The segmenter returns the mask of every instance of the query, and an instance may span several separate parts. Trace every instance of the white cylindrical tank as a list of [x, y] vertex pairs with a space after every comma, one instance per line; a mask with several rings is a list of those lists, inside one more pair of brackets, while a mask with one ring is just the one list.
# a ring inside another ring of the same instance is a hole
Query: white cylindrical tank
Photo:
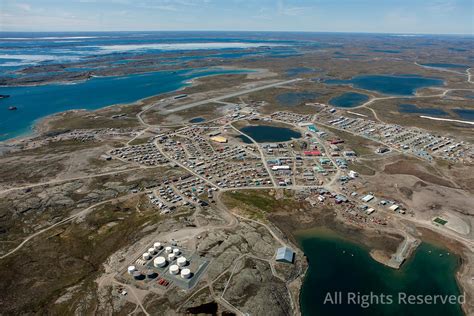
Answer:
[[166, 248], [165, 246], [165, 250], [167, 253], [171, 253], [172, 251], [172, 247], [168, 246]]
[[136, 271], [136, 267], [132, 265], [133, 266], [129, 266], [127, 270], [129, 274], [133, 274], [134, 271]]
[[155, 248], [149, 248], [148, 251], [150, 254], [150, 255], [154, 255], [156, 252], [155, 253]]
[[190, 269], [185, 268], [185, 270], [184, 268], [181, 272], [181, 277], [187, 279], [191, 277], [191, 273]]
[[153, 246], [155, 249], [155, 251], [161, 250], [162, 248], [162, 246], [160, 242], [155, 242]]
[[177, 275], [178, 274], [180, 270], [178, 266], [176, 265], [171, 265], [169, 269], [169, 272], [174, 275]]
[[171, 254], [168, 254], [168, 259], [169, 261], [173, 261], [175, 259], [175, 255], [173, 253], [169, 253]]
[[183, 256], [182, 256], [178, 258], [177, 261], [178, 266], [182, 267], [186, 265], [187, 263], [187, 259]]
[[149, 253], [147, 252], [145, 252], [142, 256], [143, 259], [145, 260], [149, 260], [151, 257]]
[[173, 252], [176, 256], [180, 254], [180, 250], [178, 248], [174, 248], [173, 251]]
[[166, 264], [166, 259], [164, 257], [160, 256], [156, 258], [155, 258], [153, 263], [155, 267], [164, 267]]

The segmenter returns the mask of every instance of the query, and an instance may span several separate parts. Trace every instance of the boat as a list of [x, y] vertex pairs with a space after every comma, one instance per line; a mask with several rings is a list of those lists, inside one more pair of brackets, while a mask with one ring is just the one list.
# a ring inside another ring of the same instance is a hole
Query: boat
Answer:
[[0, 93], [0, 99], [4, 98], [8, 98], [11, 96], [9, 95], [1, 95]]
[[13, 110], [17, 110], [17, 107], [15, 106], [12, 106], [8, 107], [8, 110], [13, 111]]

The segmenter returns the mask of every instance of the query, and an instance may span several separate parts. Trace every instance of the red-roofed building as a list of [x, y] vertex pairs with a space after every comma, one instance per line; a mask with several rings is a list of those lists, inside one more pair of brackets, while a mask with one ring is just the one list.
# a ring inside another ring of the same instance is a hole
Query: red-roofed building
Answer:
[[307, 156], [321, 156], [321, 152], [317, 150], [313, 150], [311, 151], [304, 151], [304, 155]]

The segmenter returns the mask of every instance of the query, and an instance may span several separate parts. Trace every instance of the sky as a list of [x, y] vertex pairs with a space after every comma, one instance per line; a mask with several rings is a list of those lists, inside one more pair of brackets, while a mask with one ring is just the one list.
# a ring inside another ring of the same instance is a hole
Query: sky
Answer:
[[474, 1], [470, 0], [0, 0], [0, 31], [138, 31], [199, 30], [272, 31], [346, 32], [456, 34], [474, 34]]

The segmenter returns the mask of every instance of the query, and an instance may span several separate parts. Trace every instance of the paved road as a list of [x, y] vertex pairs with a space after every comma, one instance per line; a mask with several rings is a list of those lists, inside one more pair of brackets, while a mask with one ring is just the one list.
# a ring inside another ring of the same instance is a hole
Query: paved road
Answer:
[[271, 84], [266, 85], [253, 88], [240, 91], [232, 93], [222, 96], [204, 100], [187, 104], [169, 109], [163, 109], [162, 112], [165, 113], [171, 113], [180, 111], [184, 110], [201, 105], [220, 101], [234, 97], [242, 95], [259, 91], [266, 89], [296, 82], [303, 79], [298, 78], [293, 80], [282, 81]]

